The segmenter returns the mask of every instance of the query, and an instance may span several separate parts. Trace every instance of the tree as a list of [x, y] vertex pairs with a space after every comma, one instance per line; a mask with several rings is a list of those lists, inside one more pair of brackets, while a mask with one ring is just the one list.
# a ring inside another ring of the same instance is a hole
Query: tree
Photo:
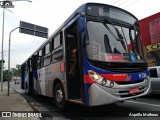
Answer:
[[18, 64], [16, 65], [18, 76], [20, 76], [21, 67], [22, 66]]
[[20, 75], [20, 70], [21, 66], [17, 64], [16, 67], [17, 68], [11, 68], [10, 73], [8, 75], [8, 70], [4, 70], [3, 73], [3, 81], [6, 81], [11, 80], [12, 77], [19, 77]]
[[8, 74], [8, 70], [4, 70], [3, 73], [3, 81], [7, 81], [11, 79], [11, 75], [10, 77], [11, 74]]

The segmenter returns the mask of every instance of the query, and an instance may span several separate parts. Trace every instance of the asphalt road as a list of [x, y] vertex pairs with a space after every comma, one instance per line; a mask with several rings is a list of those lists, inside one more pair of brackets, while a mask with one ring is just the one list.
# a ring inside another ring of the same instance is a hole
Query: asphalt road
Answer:
[[[40, 111], [42, 114], [42, 116], [47, 116], [44, 118], [39, 118], [43, 120], [45, 119], [48, 120], [53, 120], [51, 119], [58, 120], [68, 120], [72, 119], [79, 120], [124, 120], [160, 120], [160, 95], [151, 94], [147, 96], [139, 98], [138, 98], [135, 100], [127, 100], [123, 103], [117, 103], [103, 106], [93, 107], [88, 107], [82, 106], [75, 104], [69, 104], [70, 106], [67, 111], [63, 112], [60, 112], [56, 107], [51, 98], [46, 97], [38, 95], [32, 95], [28, 96], [27, 94], [21, 93], [21, 94], [28, 102], [35, 111]], [[18, 84], [10, 83], [10, 87], [15, 90], [18, 91], [16, 90], [20, 89], [20, 84]], [[158, 117], [151, 117], [154, 115], [158, 115]], [[151, 116], [144, 117], [146, 114]]]

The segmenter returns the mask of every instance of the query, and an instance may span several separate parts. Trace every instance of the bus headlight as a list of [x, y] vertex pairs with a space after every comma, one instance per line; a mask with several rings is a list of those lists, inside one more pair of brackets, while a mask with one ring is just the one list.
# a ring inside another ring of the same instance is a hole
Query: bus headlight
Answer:
[[104, 78], [92, 70], [89, 70], [88, 72], [91, 78], [97, 83], [103, 86], [110, 87], [110, 88], [114, 87], [115, 83], [114, 81], [111, 81], [105, 78]]
[[95, 72], [92, 70], [91, 71], [90, 69], [89, 74], [94, 81], [96, 81], [100, 79], [102, 77], [100, 76]]
[[93, 78], [94, 80], [98, 80], [99, 79], [99, 75], [95, 74], [94, 73]]

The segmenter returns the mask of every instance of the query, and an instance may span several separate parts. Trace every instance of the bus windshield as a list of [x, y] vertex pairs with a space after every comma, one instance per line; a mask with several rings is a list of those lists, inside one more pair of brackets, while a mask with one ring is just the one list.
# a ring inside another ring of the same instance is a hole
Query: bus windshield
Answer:
[[142, 48], [140, 40], [140, 35], [138, 31], [131, 27], [125, 27], [117, 25], [114, 25], [110, 23], [104, 23], [100, 22], [88, 21], [87, 24], [87, 31], [88, 33], [86, 43], [86, 48], [89, 59], [98, 61], [115, 62], [142, 62], [143, 60]]

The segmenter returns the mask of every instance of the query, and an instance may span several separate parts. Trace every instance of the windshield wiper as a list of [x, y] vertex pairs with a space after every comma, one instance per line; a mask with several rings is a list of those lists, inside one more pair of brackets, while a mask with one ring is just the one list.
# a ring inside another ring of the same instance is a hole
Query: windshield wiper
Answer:
[[123, 39], [123, 37], [120, 33], [119, 31], [115, 26], [110, 18], [106, 17], [105, 20], [107, 20], [113, 27], [116, 31], [117, 35], [119, 39]]
[[[111, 31], [109, 27], [108, 27], [106, 23], [103, 23], [103, 24], [112, 35], [117, 41], [120, 41], [125, 51], [126, 49], [126, 47], [124, 42], [123, 39], [117, 38], [115, 34], [114, 35], [113, 31]], [[115, 26], [116, 29], [115, 30], [117, 29], [118, 30]], [[121, 36], [122, 36], [122, 35], [121, 34]]]
[[[118, 38], [116, 36], [114, 35], [114, 37], [116, 37], [116, 40], [121, 42], [122, 45], [125, 50], [127, 50], [127, 48], [126, 47], [123, 39], [125, 39], [123, 37], [117, 28], [116, 28], [111, 19], [106, 17], [105, 20], [109, 22], [113, 27], [115, 30], [117, 34]], [[105, 28], [107, 26], [108, 27], [107, 30], [109, 27], [106, 25], [106, 21], [104, 24]], [[111, 32], [113, 36], [114, 33], [110, 30], [110, 34]]]

